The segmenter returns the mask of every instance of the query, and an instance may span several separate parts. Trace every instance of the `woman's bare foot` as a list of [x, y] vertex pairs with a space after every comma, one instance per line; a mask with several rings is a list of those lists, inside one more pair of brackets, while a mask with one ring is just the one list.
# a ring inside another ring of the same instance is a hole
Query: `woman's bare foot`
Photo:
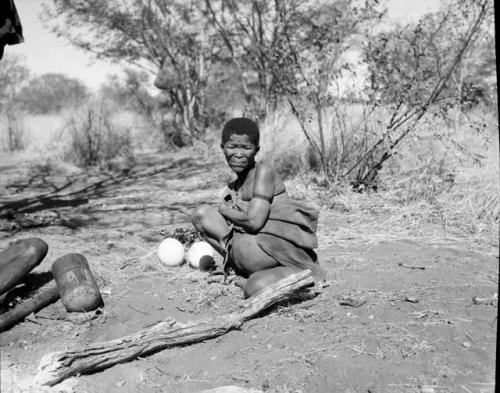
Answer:
[[289, 267], [283, 266], [279, 266], [273, 268], [261, 270], [252, 274], [247, 280], [243, 288], [245, 298], [252, 296], [264, 288], [292, 274], [297, 273], [298, 269], [293, 269]]

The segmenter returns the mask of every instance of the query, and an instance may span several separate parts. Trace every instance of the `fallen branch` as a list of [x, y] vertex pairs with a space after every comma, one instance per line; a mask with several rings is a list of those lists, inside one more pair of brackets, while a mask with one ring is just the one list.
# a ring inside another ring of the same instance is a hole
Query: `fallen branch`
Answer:
[[230, 330], [240, 327], [244, 322], [254, 317], [273, 304], [287, 298], [291, 294], [314, 283], [314, 280], [310, 271], [303, 271], [285, 278], [262, 290], [246, 301], [241, 311], [219, 316], [210, 317], [196, 321], [181, 323], [171, 319], [166, 320], [128, 336], [105, 342], [92, 344], [81, 349], [50, 353], [44, 356], [41, 361], [36, 379], [38, 384], [52, 386], [71, 376], [103, 370], [116, 364], [126, 362], [148, 353], [169, 347], [194, 343], [221, 336]]
[[13, 309], [0, 315], [0, 332], [6, 329], [32, 313], [36, 312], [59, 299], [59, 292], [56, 285], [52, 280], [52, 283], [44, 286], [32, 294], [30, 299], [18, 305]]

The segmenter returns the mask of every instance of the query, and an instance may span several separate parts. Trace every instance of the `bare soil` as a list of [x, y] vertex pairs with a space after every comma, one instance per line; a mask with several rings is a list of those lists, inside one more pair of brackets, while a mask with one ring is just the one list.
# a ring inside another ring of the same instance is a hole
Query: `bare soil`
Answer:
[[[224, 385], [232, 385], [272, 392], [493, 392], [495, 385], [495, 357], [497, 322], [498, 251], [496, 247], [469, 241], [468, 236], [430, 224], [421, 234], [413, 235], [402, 227], [386, 225], [390, 211], [353, 214], [320, 206], [312, 191], [290, 185], [290, 192], [300, 198], [307, 198], [321, 208], [318, 253], [329, 280], [322, 293], [310, 300], [281, 304], [236, 330], [213, 340], [163, 351], [89, 375], [75, 377], [51, 389], [30, 386], [41, 357], [46, 353], [122, 336], [169, 317], [184, 321], [229, 312], [242, 302], [241, 290], [231, 283], [210, 282], [208, 274], [185, 266], [167, 269], [156, 260], [155, 249], [163, 238], [162, 231], [190, 226], [190, 211], [200, 203], [215, 203], [218, 191], [230, 175], [221, 161], [206, 162], [193, 155], [176, 153], [169, 155], [142, 155], [129, 173], [94, 171], [69, 174], [45, 173], [17, 156], [0, 158], [0, 213], [10, 210], [20, 223], [18, 232], [8, 230], [13, 220], [0, 220], [0, 250], [15, 239], [39, 236], [49, 244], [49, 253], [34, 273], [48, 271], [55, 259], [71, 251], [86, 255], [99, 284], [105, 304], [102, 315], [87, 321], [75, 321], [68, 318], [60, 300], [1, 334], [1, 392], [42, 391], [107, 392], [193, 392]], [[22, 229], [22, 218], [57, 224]], [[492, 300], [477, 303], [475, 297]]]

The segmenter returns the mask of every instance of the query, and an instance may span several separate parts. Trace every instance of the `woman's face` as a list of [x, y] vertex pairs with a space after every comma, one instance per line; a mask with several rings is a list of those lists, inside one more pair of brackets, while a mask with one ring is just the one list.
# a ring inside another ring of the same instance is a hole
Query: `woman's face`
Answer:
[[245, 172], [252, 168], [255, 162], [255, 156], [258, 151], [258, 146], [257, 146], [251, 142], [249, 136], [245, 134], [231, 134], [227, 142], [222, 146], [224, 154], [230, 168], [237, 174]]

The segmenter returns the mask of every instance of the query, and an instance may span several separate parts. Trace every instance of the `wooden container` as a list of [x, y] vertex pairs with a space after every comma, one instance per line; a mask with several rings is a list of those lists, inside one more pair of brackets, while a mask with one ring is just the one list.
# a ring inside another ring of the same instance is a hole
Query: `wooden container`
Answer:
[[94, 310], [102, 305], [103, 303], [99, 289], [90, 270], [88, 263], [85, 257], [79, 254], [67, 254], [57, 259], [53, 264], [51, 269], [57, 285], [62, 302], [68, 312], [86, 312]]
[[46, 255], [48, 250], [48, 245], [42, 240], [38, 238], [30, 238], [17, 241], [9, 246], [4, 251], [0, 252], [0, 294], [9, 291], [31, 271], [35, 267], [41, 262]]

